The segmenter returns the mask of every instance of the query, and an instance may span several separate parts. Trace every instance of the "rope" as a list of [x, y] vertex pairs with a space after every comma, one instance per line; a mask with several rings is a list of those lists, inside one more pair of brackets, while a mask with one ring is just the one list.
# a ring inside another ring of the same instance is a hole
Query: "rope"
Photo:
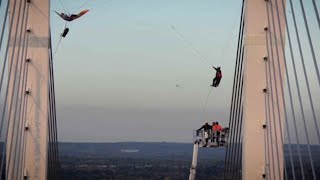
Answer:
[[66, 13], [70, 14], [70, 12], [66, 9], [61, 0], [58, 0], [63, 9]]
[[[72, 10], [73, 12], [77, 11], [85, 6], [91, 1], [91, 2], [94, 0], [88, 0], [86, 1], [80, 6], [74, 10]], [[113, 0], [108, 1], [110, 2]]]
[[209, 61], [203, 56], [202, 55], [194, 46], [194, 45], [183, 36], [173, 25], [170, 25], [172, 32], [173, 30], [188, 47], [189, 45], [189, 49], [190, 48], [201, 58], [203, 62], [211, 66]]
[[53, 60], [55, 56], [61, 43], [63, 37], [61, 35], [58, 42], [58, 43], [53, 54]]
[[[209, 90], [207, 95], [206, 98], [204, 106], [202, 106], [202, 111], [204, 115], [205, 115], [208, 102], [208, 100], [213, 90], [213, 88], [209, 88], [211, 89]], [[207, 121], [205, 119], [204, 117], [204, 121]]]

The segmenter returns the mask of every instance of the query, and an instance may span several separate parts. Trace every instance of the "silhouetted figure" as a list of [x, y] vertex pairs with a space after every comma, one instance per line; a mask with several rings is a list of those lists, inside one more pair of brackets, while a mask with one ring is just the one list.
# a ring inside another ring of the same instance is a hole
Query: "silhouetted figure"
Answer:
[[207, 146], [209, 137], [210, 130], [212, 129], [212, 126], [209, 125], [208, 122], [207, 123], [197, 130], [197, 134], [199, 130], [200, 132], [200, 130], [204, 129], [204, 135], [206, 144], [203, 146], [206, 147]]
[[215, 68], [214, 66], [212, 67], [216, 70], [216, 74], [214, 80], [213, 78], [213, 82], [211, 86], [215, 87], [219, 86], [220, 82], [222, 78], [222, 76], [221, 67], [219, 67]]

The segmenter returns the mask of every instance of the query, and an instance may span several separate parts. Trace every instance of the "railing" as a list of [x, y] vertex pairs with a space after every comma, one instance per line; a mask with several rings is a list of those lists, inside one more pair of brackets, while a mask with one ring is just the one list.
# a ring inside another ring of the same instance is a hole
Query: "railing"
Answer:
[[217, 147], [222, 146], [226, 147], [228, 145], [229, 133], [229, 128], [225, 127], [222, 131], [219, 132], [210, 130], [209, 131], [201, 130], [194, 130], [193, 133], [193, 139], [194, 143], [200, 143], [198, 144], [202, 147]]

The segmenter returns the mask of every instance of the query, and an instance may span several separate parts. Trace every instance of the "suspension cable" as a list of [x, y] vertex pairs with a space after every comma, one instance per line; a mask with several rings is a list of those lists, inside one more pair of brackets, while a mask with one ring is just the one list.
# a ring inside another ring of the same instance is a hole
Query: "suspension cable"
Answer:
[[[230, 179], [238, 172], [234, 172], [238, 169], [237, 163], [234, 162], [234, 160], [239, 158], [231, 157], [237, 155], [239, 152], [239, 147], [241, 151], [241, 147], [238, 146], [239, 141], [238, 143], [236, 139], [235, 138], [238, 134], [240, 139], [240, 135], [238, 132], [239, 123], [240, 119], [236, 117], [236, 115], [239, 109], [239, 93], [243, 82], [241, 76], [242, 78], [243, 48], [243, 43], [244, 23], [244, 0], [242, 1], [242, 5], [241, 12], [239, 27], [238, 44], [236, 58], [234, 78], [232, 95], [230, 111], [230, 121], [229, 119], [230, 136], [229, 141], [226, 152], [225, 161], [224, 179]], [[242, 96], [242, 92], [241, 91], [240, 96]]]
[[315, 13], [315, 14], [317, 21], [319, 29], [320, 31], [320, 21], [319, 14], [315, 0], [312, 0], [313, 5]]
[[[306, 30], [309, 44], [313, 61], [314, 62], [314, 66], [316, 71], [317, 79], [318, 77], [318, 83], [320, 87], [320, 75], [316, 57], [313, 44], [311, 37], [309, 28], [308, 21], [306, 17], [305, 9], [304, 8], [304, 4], [302, 0], [300, 0], [300, 5], [304, 21], [304, 23]], [[320, 142], [320, 134], [318, 129], [317, 131], [318, 138], [319, 144]], [[290, 4], [292, 5], [292, 0], [290, 0]], [[294, 18], [295, 20], [295, 17]], [[308, 88], [309, 90], [309, 87]], [[314, 117], [315, 119], [315, 116]]]
[[[14, 70], [12, 73], [12, 70], [14, 63], [13, 64], [14, 59], [14, 55], [17, 37], [19, 29], [20, 26], [19, 26], [21, 10], [23, 2], [21, 2], [19, 6], [18, 14], [17, 19], [16, 28], [17, 26], [15, 33], [13, 49], [11, 55], [10, 70], [9, 68], [8, 75], [8, 82], [5, 93], [5, 100], [3, 108], [1, 121], [3, 122], [5, 117], [5, 109], [7, 105], [8, 95], [9, 88], [11, 80], [11, 76], [14, 72], [14, 78], [12, 82], [13, 90], [13, 91], [11, 92], [15, 92], [14, 90], [16, 86], [15, 85], [17, 74], [18, 62], [17, 60], [17, 65], [16, 65]], [[6, 129], [5, 138], [5, 142], [3, 148], [3, 157], [5, 157], [4, 156], [6, 152], [6, 146], [8, 135], [8, 128], [10, 124], [11, 120], [11, 112], [13, 104], [14, 97], [13, 93], [12, 94], [11, 99], [10, 106], [8, 110], [9, 113], [8, 122], [5, 128]], [[18, 42], [19, 45], [17, 54], [18, 54], [17, 58], [18, 58], [20, 53], [21, 39], [21, 35], [20, 36]], [[2, 174], [4, 167], [4, 159], [2, 158], [0, 174]], [[23, 26], [21, 24], [20, 33], [22, 32], [22, 30]], [[5, 49], [8, 50], [9, 48]], [[0, 133], [1, 135], [2, 133], [2, 132]], [[9, 37], [8, 40], [10, 39]], [[2, 131], [2, 126], [1, 129]]]
[[[316, 178], [315, 173], [312, 155], [310, 147], [310, 142], [308, 132], [306, 126], [306, 121], [304, 109], [302, 103], [302, 99], [300, 91], [296, 68], [294, 60], [294, 58], [292, 58], [294, 71], [295, 78], [297, 91], [298, 93], [299, 104], [302, 116], [303, 123], [304, 129], [306, 134], [307, 144], [308, 153], [312, 170], [313, 177]], [[294, 24], [295, 32], [298, 44], [299, 52], [301, 59], [303, 69], [304, 73], [305, 80], [308, 88], [308, 92], [310, 91], [308, 79], [304, 62], [304, 57], [302, 51], [299, 34], [297, 26], [297, 24], [295, 16], [295, 12], [293, 6], [292, 0], [289, 0], [292, 13], [293, 20]]]

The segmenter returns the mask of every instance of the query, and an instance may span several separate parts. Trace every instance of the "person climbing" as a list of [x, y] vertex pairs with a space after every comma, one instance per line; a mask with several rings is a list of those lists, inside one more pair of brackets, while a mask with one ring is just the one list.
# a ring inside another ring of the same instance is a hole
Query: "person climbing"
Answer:
[[206, 144], [203, 146], [206, 147], [208, 143], [210, 130], [212, 129], [212, 126], [209, 125], [208, 122], [207, 123], [197, 130], [197, 135], [199, 131], [203, 129], [204, 129], [204, 135]]
[[212, 67], [216, 70], [216, 74], [214, 80], [213, 78], [213, 82], [211, 86], [215, 87], [219, 86], [220, 82], [222, 78], [222, 76], [221, 67], [217, 67], [217, 68], [213, 66]]
[[56, 11], [55, 11], [60, 17], [66, 21], [70, 21], [69, 22], [79, 18], [88, 12], [90, 11], [88, 10], [84, 10], [82, 11], [78, 14], [74, 14], [68, 15], [64, 13], [59, 13]]
[[214, 126], [212, 128], [213, 132], [217, 133], [216, 134], [216, 140], [219, 147], [220, 142], [219, 144], [220, 140], [220, 134], [223, 129], [219, 124], [217, 121]]

